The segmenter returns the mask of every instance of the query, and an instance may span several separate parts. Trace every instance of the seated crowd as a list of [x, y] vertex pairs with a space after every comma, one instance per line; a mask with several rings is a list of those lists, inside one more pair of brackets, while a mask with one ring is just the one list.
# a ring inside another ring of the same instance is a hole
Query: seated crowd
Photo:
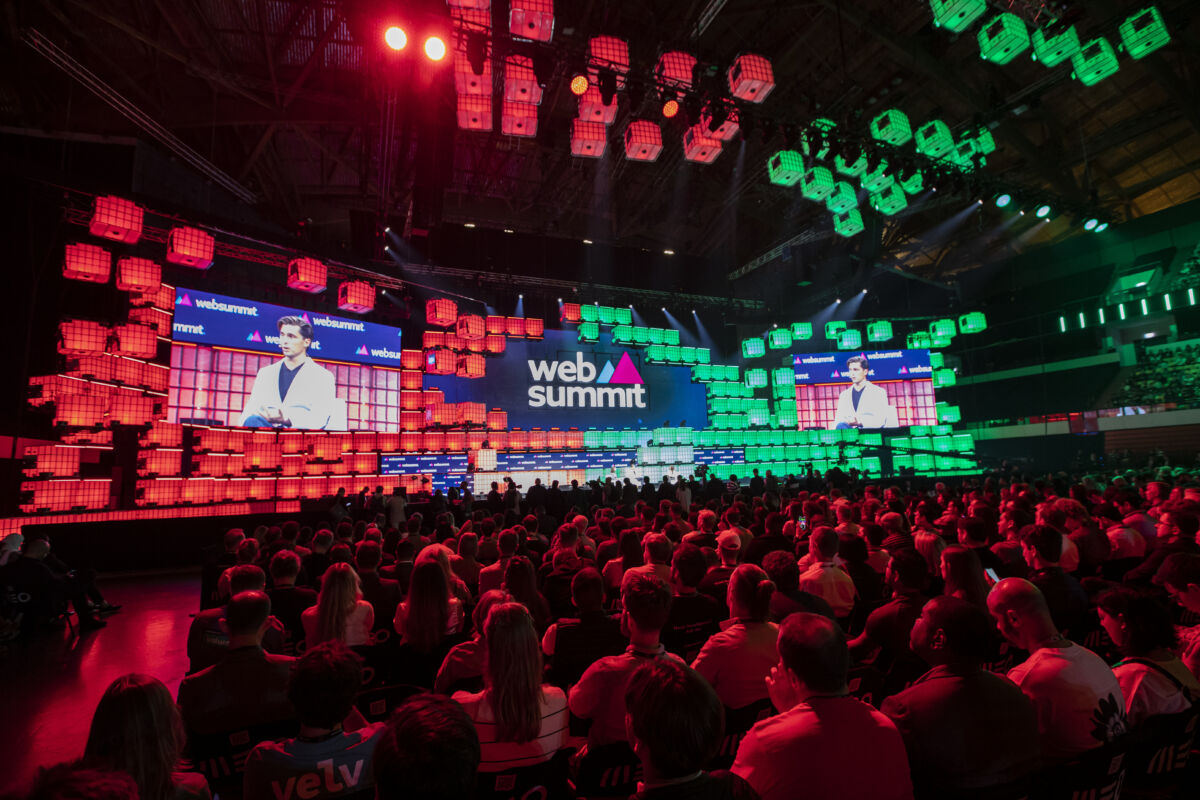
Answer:
[[1192, 714], [1200, 691], [1200, 481], [1188, 475], [1015, 481], [993, 476], [920, 492], [859, 482], [778, 482], [769, 474], [750, 489], [709, 481], [669, 497], [633, 492], [605, 493], [609, 501], [448, 508], [429, 521], [413, 511], [314, 530], [295, 524], [227, 532], [204, 593], [213, 606], [196, 615], [186, 643], [190, 666], [174, 704], [159, 679], [131, 673], [110, 686], [95, 713], [83, 760], [42, 771], [31, 797], [207, 798], [212, 791], [249, 798], [441, 798], [521, 796], [529, 779], [558, 796], [665, 798], [991, 798], [1106, 771], [1112, 754], [1156, 746]]

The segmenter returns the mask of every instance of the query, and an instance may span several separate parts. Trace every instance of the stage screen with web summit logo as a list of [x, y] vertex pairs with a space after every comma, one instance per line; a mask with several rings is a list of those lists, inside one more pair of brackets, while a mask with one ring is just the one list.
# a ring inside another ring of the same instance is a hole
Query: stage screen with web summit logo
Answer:
[[708, 425], [705, 385], [692, 383], [690, 367], [647, 363], [642, 349], [612, 345], [606, 333], [597, 344], [580, 344], [575, 332], [547, 330], [542, 341], [509, 340], [504, 356], [488, 359], [485, 376], [474, 380], [455, 376], [426, 376], [426, 387], [444, 390], [446, 402], [480, 402], [507, 412], [510, 428], [647, 428], [667, 425], [700, 428]]

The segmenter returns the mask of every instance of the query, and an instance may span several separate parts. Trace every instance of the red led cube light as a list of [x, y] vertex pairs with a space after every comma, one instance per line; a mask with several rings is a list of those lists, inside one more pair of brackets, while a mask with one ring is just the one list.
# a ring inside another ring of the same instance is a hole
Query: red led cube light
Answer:
[[102, 426], [109, 404], [109, 398], [105, 396], [83, 395], [64, 395], [56, 400], [54, 424], [58, 426], [93, 428]]
[[525, 336], [525, 322], [523, 317], [508, 317], [506, 320], [506, 332], [508, 336], [521, 337]]
[[412, 370], [404, 370], [401, 372], [400, 385], [401, 390], [421, 390], [423, 383], [423, 372]]
[[604, 124], [597, 122], [591, 122], [576, 118], [571, 121], [571, 151], [573, 155], [582, 157], [601, 158], [604, 154], [607, 143], [607, 130]]
[[488, 334], [484, 340], [484, 348], [486, 353], [493, 354], [501, 354], [505, 352], [506, 348], [506, 339], [505, 335]]
[[447, 298], [437, 298], [426, 301], [426, 320], [428, 324], [446, 327], [456, 323], [458, 316], [458, 310], [456, 302]]
[[479, 96], [466, 95], [458, 94], [457, 99], [457, 120], [459, 128], [466, 130], [487, 131], [492, 130], [492, 100], [490, 94]]
[[467, 448], [467, 436], [465, 431], [457, 430], [451, 430], [444, 433], [443, 447], [446, 451], [453, 452], [464, 452]]
[[729, 69], [727, 75], [728, 84], [731, 92], [736, 98], [755, 103], [762, 103], [774, 88], [775, 84], [771, 62], [765, 57], [752, 54], [744, 54], [737, 57]]
[[484, 376], [486, 368], [486, 360], [482, 355], [474, 354], [460, 356], [458, 362], [458, 368], [456, 373], [459, 377], [472, 378], [480, 378]]
[[445, 434], [440, 431], [424, 431], [421, 437], [421, 449], [429, 451], [442, 451], [445, 447]]
[[422, 370], [424, 366], [424, 354], [422, 350], [405, 349], [401, 351], [401, 367], [405, 370]]
[[168, 236], [166, 259], [169, 263], [207, 270], [212, 264], [215, 251], [215, 241], [212, 236], [201, 230], [189, 227], [179, 227], [171, 230]]
[[83, 320], [65, 320], [59, 324], [59, 333], [58, 352], [65, 355], [82, 355], [99, 354], [105, 352], [107, 343], [111, 333], [110, 329], [95, 322]]
[[529, 431], [528, 436], [528, 448], [531, 450], [543, 450], [547, 448], [548, 444], [548, 439], [547, 432], [541, 429], [536, 428]]
[[456, 351], [461, 351], [466, 349], [465, 342], [455, 333], [448, 331], [443, 334], [443, 346], [448, 349]]
[[289, 288], [299, 291], [313, 294], [323, 292], [327, 285], [327, 266], [318, 260], [310, 258], [297, 258], [289, 262], [287, 272], [288, 276], [287, 281]]
[[424, 408], [423, 395], [421, 391], [403, 390], [400, 393], [400, 408], [404, 410], [418, 410]]
[[676, 51], [669, 51], [662, 54], [659, 58], [655, 68], [655, 75], [660, 85], [686, 90], [691, 90], [693, 83], [694, 69], [698, 59], [686, 52]]
[[[422, 429], [424, 425], [424, 411], [401, 411], [400, 416], [400, 427], [402, 431], [418, 431]], [[403, 438], [402, 440], [402, 449], [403, 447]]]
[[118, 423], [123, 425], [136, 426], [147, 425], [165, 415], [162, 400], [151, 396], [134, 395], [124, 392], [112, 395], [108, 412], [110, 423]]
[[636, 120], [629, 123], [624, 134], [626, 159], [650, 162], [657, 160], [662, 150], [662, 136], [660, 127], [655, 123], [648, 120]]
[[110, 350], [114, 355], [148, 359], [153, 358], [156, 354], [158, 341], [155, 329], [148, 326], [137, 324], [114, 325], [113, 332], [115, 342]]
[[593, 83], [578, 99], [578, 116], [580, 120], [605, 125], [611, 124], [615, 118], [617, 107], [616, 95], [608, 105], [603, 102], [599, 88]]
[[143, 231], [144, 210], [131, 201], [113, 196], [97, 196], [94, 201], [92, 216], [89, 223], [89, 231], [92, 235], [129, 244], [137, 243]]
[[529, 432], [520, 430], [512, 430], [507, 433], [507, 440], [508, 449], [513, 450], [523, 450], [528, 449], [529, 443]]
[[459, 425], [482, 425], [486, 424], [487, 414], [485, 403], [473, 402], [464, 402], [458, 404], [459, 416]]
[[144, 258], [121, 258], [117, 264], [117, 272], [116, 285], [119, 290], [123, 291], [143, 293], [150, 293], [157, 292], [161, 286], [162, 267], [155, 262]]
[[106, 283], [111, 273], [112, 261], [111, 254], [103, 248], [95, 245], [77, 243], [66, 245], [62, 272], [64, 277], [70, 279], [98, 283]]
[[457, 95], [461, 98], [467, 96], [490, 96], [493, 84], [492, 73], [492, 67], [490, 59], [484, 59], [484, 69], [482, 74], [475, 74], [465, 52], [459, 50], [454, 57], [454, 68], [455, 88]]
[[494, 431], [499, 430], [503, 430], [507, 428], [507, 412], [499, 410], [492, 410], [487, 412], [486, 417], [486, 425], [488, 429]]
[[577, 323], [581, 321], [581, 306], [577, 303], [562, 303], [560, 310], [561, 321], [569, 323]]
[[460, 339], [471, 340], [482, 339], [485, 335], [486, 330], [484, 318], [477, 315], [462, 315], [457, 318], [456, 333]]
[[472, 353], [481, 353], [486, 352], [486, 338], [481, 338], [473, 340], [464, 340], [459, 337], [465, 350]]
[[692, 126], [685, 131], [683, 138], [684, 153], [685, 159], [698, 163], [712, 163], [721, 154], [722, 146], [721, 141], [708, 135], [699, 123]]
[[161, 310], [151, 307], [131, 308], [128, 317], [129, 321], [152, 327], [158, 336], [169, 337], [172, 331], [172, 315]]
[[583, 432], [575, 429], [571, 429], [566, 432], [566, 447], [569, 449], [582, 449], [584, 446], [584, 439]]
[[539, 105], [543, 97], [543, 91], [537, 80], [532, 67], [532, 59], [527, 56], [509, 55], [505, 61], [504, 100], [508, 102], [527, 104], [535, 106]]
[[440, 403], [435, 403], [428, 408], [427, 417], [427, 421], [431, 424], [441, 426], [450, 426], [458, 424], [458, 410], [456, 404]]
[[372, 284], [362, 281], [349, 281], [341, 284], [338, 289], [338, 308], [345, 311], [356, 313], [366, 313], [374, 309], [375, 299], [375, 289]]
[[623, 89], [625, 85], [624, 76], [628, 73], [630, 64], [628, 43], [618, 38], [609, 36], [598, 36], [591, 39], [588, 46], [588, 61], [590, 82], [594, 85], [598, 82], [598, 69], [609, 69], [617, 75], [617, 89]]
[[513, 102], [505, 100], [502, 107], [502, 133], [513, 136], [526, 137], [536, 137], [538, 123], [537, 106], [529, 104]]
[[456, 373], [457, 368], [457, 355], [452, 351], [443, 349], [425, 351], [425, 373], [430, 374], [447, 375]]
[[510, 4], [509, 31], [512, 36], [543, 42], [551, 42], [554, 25], [554, 7], [553, 0], [513, 0]]
[[524, 333], [527, 338], [540, 339], [544, 337], [544, 321], [540, 318], [524, 318]]
[[422, 333], [422, 345], [423, 349], [434, 349], [444, 347], [445, 343], [446, 332], [442, 331], [433, 331], [427, 330]]
[[504, 334], [506, 330], [505, 316], [488, 315], [485, 320], [485, 329], [487, 334]]
[[423, 391], [423, 404], [427, 407], [437, 403], [445, 402], [444, 392], [439, 389], [427, 389]]

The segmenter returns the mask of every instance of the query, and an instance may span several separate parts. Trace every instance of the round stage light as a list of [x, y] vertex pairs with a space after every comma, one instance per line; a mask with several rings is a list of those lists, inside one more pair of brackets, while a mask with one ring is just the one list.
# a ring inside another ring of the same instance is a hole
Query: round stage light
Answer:
[[665, 101], [662, 107], [662, 115], [666, 118], [673, 118], [678, 114], [679, 108], [678, 100], [673, 99]]
[[1048, 204], [1043, 204], [1036, 209], [1035, 214], [1038, 218], [1044, 218], [1048, 216], [1051, 212], [1051, 208]]
[[407, 46], [407, 36], [405, 32], [402, 28], [396, 26], [392, 26], [387, 28], [384, 35], [385, 43], [392, 49], [397, 51], [402, 50]]
[[585, 73], [577, 73], [570, 79], [570, 91], [577, 96], [581, 96], [586, 93], [589, 87], [589, 80]]
[[1087, 231], [1091, 231], [1095, 230], [1099, 223], [1098, 219], [1094, 218], [1088, 218], [1083, 224], [1083, 228]]
[[1004, 208], [1010, 205], [1012, 201], [1012, 195], [1005, 193], [996, 197], [995, 202], [996, 207], [1000, 208]]
[[1105, 231], [1109, 227], [1109, 223], [1104, 222], [1097, 225], [1093, 232], [1099, 233]]
[[434, 36], [430, 36], [425, 40], [424, 47], [425, 54], [430, 60], [439, 61], [445, 57], [447, 51], [445, 42], [440, 37]]

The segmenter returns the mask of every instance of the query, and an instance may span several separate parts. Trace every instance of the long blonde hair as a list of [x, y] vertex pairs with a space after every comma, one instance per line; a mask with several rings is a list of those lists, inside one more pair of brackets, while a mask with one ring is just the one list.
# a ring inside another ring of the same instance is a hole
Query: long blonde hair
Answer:
[[305, 643], [309, 647], [333, 639], [345, 640], [346, 623], [361, 598], [361, 583], [358, 575], [350, 564], [342, 562], [330, 565], [322, 575], [320, 592], [317, 605], [317, 617], [316, 640]]
[[516, 602], [495, 604], [489, 611], [484, 628], [488, 656], [485, 671], [486, 694], [496, 721], [498, 738], [503, 741], [522, 743], [536, 739], [540, 734], [542, 696], [542, 657], [539, 641], [532, 617], [523, 604]]
[[84, 756], [100, 760], [115, 769], [126, 772], [133, 778], [138, 787], [140, 797], [146, 800], [167, 800], [174, 795], [173, 773], [178, 767], [185, 740], [183, 723], [176, 705], [165, 685], [152, 676], [131, 673], [116, 679], [107, 689], [98, 704], [92, 719]]

